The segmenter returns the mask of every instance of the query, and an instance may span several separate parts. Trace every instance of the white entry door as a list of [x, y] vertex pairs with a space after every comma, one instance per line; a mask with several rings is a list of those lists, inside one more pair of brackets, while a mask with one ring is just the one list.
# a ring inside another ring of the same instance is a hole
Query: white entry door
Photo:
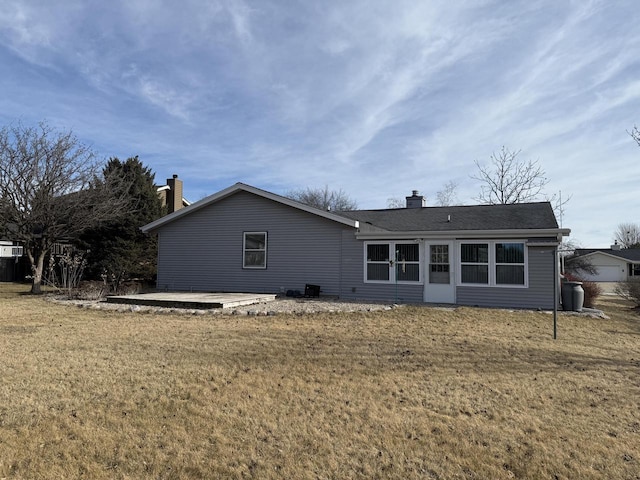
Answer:
[[453, 253], [453, 242], [425, 242], [425, 264], [424, 301], [430, 303], [455, 303], [455, 286]]

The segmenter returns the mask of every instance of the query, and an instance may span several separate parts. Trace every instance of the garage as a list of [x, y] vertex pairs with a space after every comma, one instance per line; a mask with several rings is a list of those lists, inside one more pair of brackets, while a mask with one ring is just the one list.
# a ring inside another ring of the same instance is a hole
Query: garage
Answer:
[[[598, 282], [622, 282], [627, 280], [630, 276], [635, 277], [635, 273], [630, 274], [629, 269], [631, 264], [640, 267], [640, 248], [621, 249], [618, 245], [613, 245], [611, 249], [575, 249], [573, 260], [579, 257], [596, 268], [598, 272], [594, 275], [590, 275], [582, 271], [579, 276], [586, 280]], [[567, 258], [568, 266], [573, 258]]]
[[597, 275], [590, 275], [586, 273], [582, 275], [585, 280], [603, 282], [618, 282], [624, 280], [626, 273], [626, 268], [623, 273], [623, 268], [619, 266], [615, 265], [594, 265], [597, 269], [598, 272]]

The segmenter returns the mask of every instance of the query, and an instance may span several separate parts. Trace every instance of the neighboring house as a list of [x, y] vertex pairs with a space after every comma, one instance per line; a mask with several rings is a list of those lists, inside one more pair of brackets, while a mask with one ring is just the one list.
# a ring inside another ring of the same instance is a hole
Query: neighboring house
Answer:
[[[584, 272], [580, 275], [583, 280], [599, 282], [621, 282], [633, 278], [640, 278], [640, 249], [621, 249], [619, 245], [615, 244], [608, 249], [575, 249], [575, 257], [580, 257], [585, 259], [596, 268], [597, 274], [589, 274]], [[570, 263], [572, 258], [565, 260]]]
[[142, 227], [143, 232], [157, 234], [159, 246], [157, 288], [177, 291], [265, 292], [282, 293], [292, 289], [303, 291], [306, 284], [319, 285], [323, 294], [349, 299], [441, 303], [522, 308], [553, 309], [554, 285], [559, 284], [553, 268], [557, 265], [557, 246], [570, 230], [559, 228], [549, 202], [526, 204], [479, 206], [424, 207], [424, 199], [415, 192], [407, 200], [407, 208], [342, 212], [323, 211], [248, 185], [238, 183]]
[[167, 185], [157, 187], [157, 191], [163, 207], [166, 207], [167, 213], [171, 213], [185, 207], [189, 206], [190, 202], [183, 197], [183, 184], [182, 180], [178, 179], [178, 175], [174, 174], [172, 179], [167, 179]]
[[0, 241], [0, 282], [10, 282], [23, 279], [25, 274], [25, 261], [20, 259], [23, 255], [23, 247], [15, 244], [14, 242], [8, 241]]

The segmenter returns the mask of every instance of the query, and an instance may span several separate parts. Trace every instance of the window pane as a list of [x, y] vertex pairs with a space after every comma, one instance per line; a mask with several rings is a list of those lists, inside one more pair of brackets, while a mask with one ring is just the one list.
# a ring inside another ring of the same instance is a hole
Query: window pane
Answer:
[[467, 263], [488, 263], [488, 244], [461, 244], [461, 261]]
[[398, 261], [419, 261], [419, 244], [396, 244], [397, 258]]
[[462, 283], [488, 284], [488, 265], [461, 265], [461, 279]]
[[496, 243], [496, 263], [524, 263], [524, 244], [520, 243]]
[[381, 264], [373, 264], [369, 263], [367, 266], [367, 280], [371, 280], [388, 281], [389, 279], [389, 266], [387, 263]]
[[367, 261], [389, 261], [389, 244], [367, 244]]
[[431, 264], [430, 269], [431, 272], [449, 272], [449, 265], [447, 264]]
[[257, 233], [259, 234], [245, 234], [245, 249], [250, 250], [254, 250], [256, 249], [261, 250], [265, 249], [266, 240], [265, 238], [265, 234]]
[[524, 285], [524, 265], [497, 265], [496, 268], [496, 284], [505, 284]]
[[430, 247], [431, 259], [431, 263], [449, 263], [448, 252], [448, 245], [433, 245]]
[[243, 266], [245, 268], [266, 268], [266, 256], [267, 234], [263, 232], [253, 232], [249, 233], [245, 232], [244, 237]]
[[[439, 270], [434, 270], [432, 265], [432, 269], [429, 275], [429, 283], [436, 284], [450, 284], [450, 276], [447, 267], [447, 271]], [[441, 264], [436, 267], [443, 267]]]
[[266, 256], [264, 251], [245, 251], [244, 258], [244, 267], [266, 267]]
[[405, 263], [399, 262], [396, 264], [397, 268], [396, 272], [398, 281], [419, 281], [419, 264], [415, 263]]

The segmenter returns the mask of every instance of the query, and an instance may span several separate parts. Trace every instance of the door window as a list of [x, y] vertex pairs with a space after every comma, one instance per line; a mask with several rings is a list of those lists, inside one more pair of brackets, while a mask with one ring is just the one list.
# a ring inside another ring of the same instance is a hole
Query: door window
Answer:
[[430, 254], [429, 283], [450, 284], [449, 245], [430, 245]]

